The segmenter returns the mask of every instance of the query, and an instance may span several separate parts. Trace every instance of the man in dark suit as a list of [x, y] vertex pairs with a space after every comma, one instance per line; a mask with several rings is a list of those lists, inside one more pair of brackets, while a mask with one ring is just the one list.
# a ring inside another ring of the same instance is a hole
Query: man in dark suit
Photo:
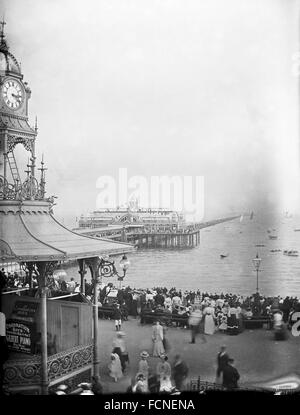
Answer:
[[223, 372], [223, 386], [228, 390], [238, 389], [238, 381], [240, 378], [240, 376], [237, 370], [233, 365], [234, 363], [234, 359], [230, 358], [229, 357], [227, 365], [224, 367]]
[[229, 357], [226, 351], [226, 346], [224, 345], [222, 345], [220, 349], [220, 351], [217, 356], [217, 374], [216, 372], [217, 383], [219, 383], [221, 375], [222, 375], [224, 368], [227, 364], [229, 359]]
[[173, 376], [176, 388], [180, 391], [184, 390], [184, 384], [186, 379], [188, 375], [188, 368], [186, 364], [181, 358], [181, 357], [178, 353], [175, 357], [175, 359], [173, 369]]

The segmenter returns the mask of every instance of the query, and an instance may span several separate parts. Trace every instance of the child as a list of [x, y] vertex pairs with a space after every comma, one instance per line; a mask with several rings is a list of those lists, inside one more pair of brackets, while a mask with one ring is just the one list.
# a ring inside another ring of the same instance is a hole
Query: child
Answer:
[[119, 378], [123, 377], [121, 363], [118, 354], [114, 353], [111, 353], [111, 362], [109, 365], [109, 371], [110, 371], [109, 375], [113, 378], [114, 378], [115, 382], [117, 382]]

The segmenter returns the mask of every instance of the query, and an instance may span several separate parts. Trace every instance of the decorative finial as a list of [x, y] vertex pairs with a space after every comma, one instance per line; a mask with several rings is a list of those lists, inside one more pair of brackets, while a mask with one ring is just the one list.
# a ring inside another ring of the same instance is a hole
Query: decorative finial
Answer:
[[37, 119], [37, 115], [35, 118], [35, 131], [37, 134], [38, 130], [38, 126]]
[[4, 29], [4, 25], [5, 27], [6, 23], [4, 19], [4, 15], [1, 22], [0, 21], [1, 29], [0, 35], [1, 41], [2, 44], [5, 38]]
[[44, 199], [46, 191], [45, 190], [46, 181], [45, 180], [45, 171], [48, 169], [44, 167], [44, 154], [42, 154], [41, 166], [42, 167], [38, 169], [41, 171], [40, 186], [39, 184], [42, 199]]
[[4, 27], [6, 24], [5, 20], [3, 15], [2, 21], [0, 23], [1, 27], [0, 32], [0, 48], [5, 51], [9, 50], [5, 39]]

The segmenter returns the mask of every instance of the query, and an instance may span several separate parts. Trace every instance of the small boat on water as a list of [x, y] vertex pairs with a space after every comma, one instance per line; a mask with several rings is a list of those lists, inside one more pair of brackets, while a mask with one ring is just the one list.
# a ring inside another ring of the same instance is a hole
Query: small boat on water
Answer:
[[265, 244], [256, 244], [255, 247], [265, 247]]
[[283, 253], [284, 255], [297, 257], [298, 255], [299, 257], [299, 254], [297, 250], [284, 250]]
[[270, 252], [281, 252], [281, 249], [271, 249]]
[[228, 253], [226, 254], [220, 254], [220, 258], [222, 259], [228, 257], [229, 254]]
[[278, 236], [274, 235], [269, 235], [269, 239], [274, 240], [278, 239]]
[[293, 231], [297, 232], [300, 231], [300, 228], [293, 229], [295, 230]]

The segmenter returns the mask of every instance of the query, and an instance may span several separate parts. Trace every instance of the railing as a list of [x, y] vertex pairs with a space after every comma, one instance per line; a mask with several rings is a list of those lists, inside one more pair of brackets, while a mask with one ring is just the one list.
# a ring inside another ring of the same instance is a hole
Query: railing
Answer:
[[225, 391], [225, 389], [221, 384], [213, 383], [214, 382], [201, 381], [200, 375], [197, 379], [191, 379], [187, 386], [187, 390], [193, 392], [200, 392], [204, 391], [211, 390]]
[[82, 346], [77, 346], [73, 348], [63, 352], [58, 353], [53, 355], [48, 358], [48, 371], [49, 381], [52, 381], [69, 373], [77, 370], [92, 363], [93, 355], [93, 344]]
[[[196, 392], [203, 393], [207, 391], [227, 391], [227, 389], [221, 385], [213, 382], [201, 381], [200, 375], [197, 379], [191, 379], [187, 386], [187, 390], [191, 392]], [[278, 394], [290, 394], [299, 393], [299, 389], [294, 389], [287, 387], [275, 387], [271, 388], [263, 387], [252, 387], [240, 385], [237, 390], [244, 392], [260, 392]]]
[[[93, 344], [88, 344], [90, 345], [77, 346], [71, 349], [49, 356], [47, 365], [48, 367], [48, 374], [49, 382], [53, 381], [59, 378], [91, 364], [92, 364], [93, 354]], [[41, 380], [41, 356], [32, 356], [27, 359], [22, 359], [8, 360], [4, 366], [4, 383], [8, 386], [26, 385], [39, 384]]]

